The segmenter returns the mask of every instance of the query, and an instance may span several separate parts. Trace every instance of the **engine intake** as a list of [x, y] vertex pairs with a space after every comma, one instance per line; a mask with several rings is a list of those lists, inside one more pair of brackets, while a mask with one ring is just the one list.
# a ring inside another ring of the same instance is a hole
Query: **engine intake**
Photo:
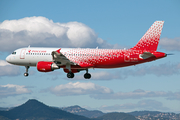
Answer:
[[38, 62], [36, 66], [38, 71], [43, 72], [47, 72], [54, 71], [56, 69], [60, 69], [60, 67], [58, 66], [53, 62], [39, 61], [41, 62]]

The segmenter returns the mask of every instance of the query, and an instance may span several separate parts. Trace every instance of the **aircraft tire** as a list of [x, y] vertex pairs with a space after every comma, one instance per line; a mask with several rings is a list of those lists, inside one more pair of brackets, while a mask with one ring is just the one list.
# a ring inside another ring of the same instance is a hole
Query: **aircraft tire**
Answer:
[[85, 79], [90, 79], [91, 78], [91, 74], [87, 73], [85, 73], [84, 76]]
[[70, 78], [74, 78], [74, 73], [70, 72], [68, 74], [67, 72], [67, 77]]
[[26, 78], [29, 74], [28, 73], [24, 73], [24, 75]]

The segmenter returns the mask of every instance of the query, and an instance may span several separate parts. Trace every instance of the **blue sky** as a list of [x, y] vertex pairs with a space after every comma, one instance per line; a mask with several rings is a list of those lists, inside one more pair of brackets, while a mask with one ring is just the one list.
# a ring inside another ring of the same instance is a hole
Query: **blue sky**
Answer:
[[[30, 0], [32, 1], [22, 0], [11, 1], [9, 0], [1, 0], [0, 3], [0, 75], [0, 107], [10, 107], [19, 105], [25, 102], [29, 99], [36, 99], [43, 102], [48, 105], [53, 106], [64, 107], [74, 105], [79, 105], [88, 109], [97, 109], [106, 112], [117, 111], [122, 112], [126, 112], [138, 110], [151, 110], [180, 113], [180, 90], [179, 86], [180, 82], [180, 61], [179, 53], [180, 49], [180, 15], [180, 1], [176, 0], [172, 1], [155, 0], [149, 1], [145, 1], [141, 0], [137, 1], [132, 0], [124, 1], [115, 0], [113, 1], [106, 0], [92, 1], [76, 0], [78, 1], [62, 0]], [[161, 20], [165, 21], [160, 40], [158, 51], [175, 54], [165, 58], [152, 62], [130, 67], [114, 69], [92, 69], [88, 71], [92, 74], [92, 79], [88, 80], [83, 79], [84, 70], [76, 75], [74, 79], [68, 79], [62, 69], [49, 73], [43, 73], [37, 72], [36, 68], [31, 67], [29, 72], [31, 76], [24, 77], [25, 68], [17, 66], [10, 65], [5, 62], [6, 56], [18, 48], [25, 47], [29, 45], [33, 46], [48, 47], [87, 47], [95, 48], [99, 45], [99, 48], [128, 48], [133, 47], [156, 20]], [[64, 39], [65, 34], [71, 35], [70, 39]], [[71, 28], [71, 33], [66, 31]]]

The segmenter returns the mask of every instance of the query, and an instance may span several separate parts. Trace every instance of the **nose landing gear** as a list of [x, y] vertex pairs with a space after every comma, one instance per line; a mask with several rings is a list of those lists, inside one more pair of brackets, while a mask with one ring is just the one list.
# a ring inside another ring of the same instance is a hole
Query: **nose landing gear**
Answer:
[[25, 71], [24, 75], [26, 78], [29, 74], [28, 73], [29, 66], [25, 66], [26, 68], [26, 73]]

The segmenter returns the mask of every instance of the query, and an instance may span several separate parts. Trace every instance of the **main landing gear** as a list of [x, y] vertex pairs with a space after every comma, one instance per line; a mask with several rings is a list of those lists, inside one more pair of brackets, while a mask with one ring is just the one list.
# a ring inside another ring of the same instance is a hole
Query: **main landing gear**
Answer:
[[85, 79], [90, 79], [91, 78], [91, 74], [87, 73], [85, 73], [84, 76]]
[[88, 73], [88, 69], [86, 69], [86, 73], [84, 75], [85, 80], [86, 79], [90, 79], [91, 78], [91, 74]]
[[[86, 79], [90, 79], [91, 78], [91, 74], [89, 72], [88, 74], [88, 69], [86, 69], [86, 73], [84, 75], [85, 80]], [[74, 78], [74, 73], [70, 72], [68, 74], [67, 72], [67, 77], [70, 78]]]
[[24, 75], [26, 78], [29, 74], [28, 73], [29, 66], [25, 66], [26, 68], [26, 73], [25, 71]]
[[69, 78], [73, 78], [74, 77], [74, 73], [70, 72], [68, 73], [67, 74], [68, 79]]

